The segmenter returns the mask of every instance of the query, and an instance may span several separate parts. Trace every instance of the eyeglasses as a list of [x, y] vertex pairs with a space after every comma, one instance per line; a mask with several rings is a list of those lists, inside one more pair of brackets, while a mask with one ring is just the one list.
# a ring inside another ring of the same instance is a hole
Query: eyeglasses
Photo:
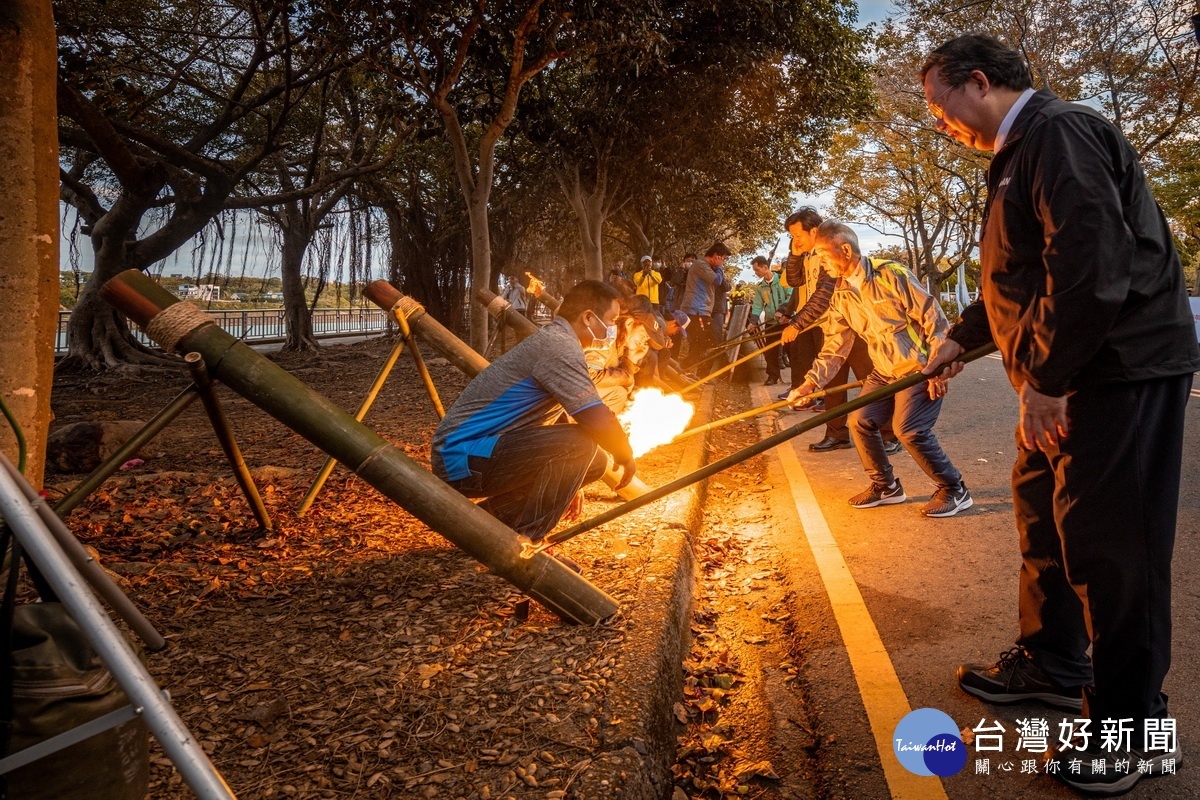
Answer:
[[927, 105], [930, 112], [933, 117], [940, 121], [944, 121], [944, 108], [941, 102], [950, 92], [962, 86], [949, 86], [931, 100], [927, 101]]

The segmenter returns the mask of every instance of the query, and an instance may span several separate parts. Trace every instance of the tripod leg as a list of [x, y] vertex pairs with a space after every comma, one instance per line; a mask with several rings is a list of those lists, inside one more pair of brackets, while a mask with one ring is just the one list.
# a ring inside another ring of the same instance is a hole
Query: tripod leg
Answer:
[[161, 410], [143, 427], [111, 456], [93, 471], [73, 490], [54, 505], [54, 512], [61, 517], [65, 517], [139, 450], [143, 446], [151, 440], [200, 396], [196, 386], [192, 385], [185, 389]]
[[[355, 415], [355, 419], [360, 422], [364, 419], [403, 350], [407, 341], [402, 337], [394, 346], [383, 366], [378, 373], [367, 394]], [[296, 512], [297, 517], [301, 517], [307, 514], [337, 463], [336, 459], [329, 457], [324, 463], [321, 469]]]
[[192, 372], [194, 381], [218, 439], [243, 493], [247, 500], [260, 527], [268, 531], [272, 530], [272, 523], [261, 497], [245, 463], [233, 435], [232, 430], [217, 398], [202, 357], [195, 353], [189, 353], [184, 359]]
[[[445, 418], [445, 411], [434, 383], [417, 346], [407, 319], [402, 312], [395, 315], [404, 337], [408, 341], [411, 353], [418, 371], [421, 376], [439, 419]], [[504, 325], [501, 321], [498, 328], [503, 331]]]

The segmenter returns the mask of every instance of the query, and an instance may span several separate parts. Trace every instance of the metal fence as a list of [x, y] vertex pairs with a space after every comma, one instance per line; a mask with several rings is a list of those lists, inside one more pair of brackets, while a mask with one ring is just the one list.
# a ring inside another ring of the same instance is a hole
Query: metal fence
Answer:
[[[219, 326], [234, 336], [249, 342], [263, 343], [283, 340], [288, 335], [283, 309], [248, 309], [244, 310], [211, 310], [207, 312]], [[387, 328], [387, 312], [380, 309], [317, 309], [312, 312], [312, 322], [314, 335], [319, 338], [330, 338], [381, 333]], [[56, 340], [56, 354], [65, 354], [67, 347], [67, 328], [70, 312], [60, 310]], [[144, 344], [153, 346], [138, 327], [130, 325], [135, 337]]]

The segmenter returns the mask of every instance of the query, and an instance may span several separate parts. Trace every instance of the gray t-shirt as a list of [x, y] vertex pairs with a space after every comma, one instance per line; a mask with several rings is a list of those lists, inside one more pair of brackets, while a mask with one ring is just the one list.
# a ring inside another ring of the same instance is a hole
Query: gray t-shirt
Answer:
[[527, 338], [476, 376], [451, 407], [435, 432], [432, 449], [432, 462], [435, 473], [445, 480], [452, 481], [469, 477], [468, 456], [490, 457], [500, 435], [516, 429], [547, 424], [562, 410], [572, 415], [602, 402], [590, 377], [577, 335], [565, 319], [556, 316], [553, 322]]

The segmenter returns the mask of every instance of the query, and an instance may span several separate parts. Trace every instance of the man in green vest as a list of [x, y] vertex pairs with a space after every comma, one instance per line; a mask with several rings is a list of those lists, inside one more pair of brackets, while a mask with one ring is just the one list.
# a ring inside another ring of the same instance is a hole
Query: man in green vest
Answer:
[[[780, 285], [779, 275], [771, 271], [768, 260], [762, 256], [756, 256], [752, 262], [752, 269], [761, 282], [754, 284], [750, 315], [750, 325], [754, 328], [760, 330], [764, 335], [779, 330], [780, 326], [775, 318], [776, 313], [788, 300], [790, 291]], [[779, 347], [774, 347], [764, 353], [767, 369], [767, 378], [764, 385], [770, 386], [781, 382], [779, 351]]]

